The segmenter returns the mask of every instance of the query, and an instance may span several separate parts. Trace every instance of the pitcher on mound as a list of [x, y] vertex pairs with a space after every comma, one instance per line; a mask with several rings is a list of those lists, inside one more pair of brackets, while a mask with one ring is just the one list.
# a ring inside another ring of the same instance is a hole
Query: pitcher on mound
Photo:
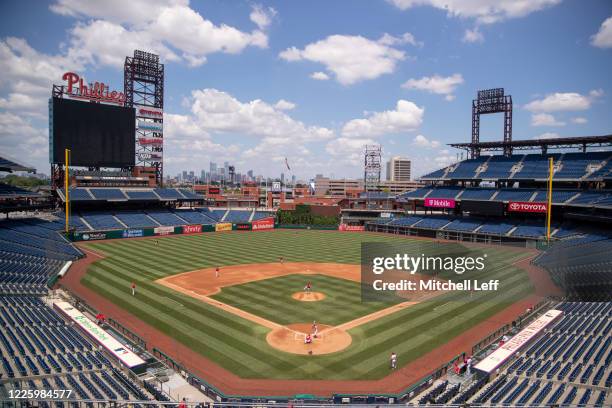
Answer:
[[304, 292], [309, 293], [311, 292], [312, 286], [310, 281], [309, 281], [304, 288]]

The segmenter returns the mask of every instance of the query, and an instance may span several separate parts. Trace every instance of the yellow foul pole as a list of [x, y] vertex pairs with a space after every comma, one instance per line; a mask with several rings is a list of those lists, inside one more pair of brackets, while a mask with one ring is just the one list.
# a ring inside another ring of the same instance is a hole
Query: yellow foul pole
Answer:
[[69, 158], [70, 150], [65, 148], [65, 180], [64, 185], [65, 189], [65, 231], [67, 235], [69, 232]]
[[552, 191], [553, 171], [554, 165], [552, 156], [549, 160], [549, 178], [548, 183], [547, 206], [547, 217], [546, 221], [547, 241], [550, 242], [550, 227], [551, 223], [552, 201]]

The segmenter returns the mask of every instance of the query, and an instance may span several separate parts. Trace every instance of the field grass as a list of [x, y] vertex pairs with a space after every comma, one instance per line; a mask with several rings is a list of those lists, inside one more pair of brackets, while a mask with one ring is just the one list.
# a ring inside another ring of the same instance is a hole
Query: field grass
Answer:
[[[223, 288], [221, 292], [213, 296], [213, 298], [283, 325], [294, 323], [306, 323], [314, 321], [327, 325], [334, 326], [347, 322], [400, 302], [401, 298], [397, 297], [395, 302], [361, 302], [361, 287], [358, 282], [322, 275], [308, 275], [295, 274], [286, 276], [272, 278]], [[304, 302], [293, 299], [290, 295], [303, 290], [305, 283], [310, 281], [313, 286], [313, 291], [321, 292], [327, 296], [323, 300], [315, 302]]]
[[[531, 293], [532, 287], [525, 272], [511, 264], [525, 255], [499, 247], [487, 249], [489, 268], [469, 278], [501, 279], [505, 287], [498, 292], [476, 294], [472, 302], [466, 302], [462, 294], [445, 294], [433, 300], [413, 306], [351, 330], [353, 345], [341, 352], [315, 357], [284, 353], [270, 347], [265, 340], [268, 329], [152, 282], [166, 276], [192, 270], [223, 265], [276, 262], [281, 255], [288, 262], [330, 262], [359, 264], [361, 242], [402, 243], [418, 252], [426, 245], [432, 253], [464, 248], [457, 244], [442, 245], [391, 235], [312, 231], [277, 230], [272, 232], [237, 232], [163, 237], [156, 246], [154, 240], [118, 240], [86, 244], [89, 248], [103, 253], [108, 257], [92, 264], [83, 280], [84, 284], [151, 325], [209, 359], [245, 378], [306, 379], [377, 379], [388, 375], [388, 357], [392, 350], [398, 353], [400, 366], [405, 364], [445, 343], [462, 332], [505, 308], [514, 301]], [[128, 296], [131, 281], [138, 285], [138, 297]], [[296, 322], [298, 317], [286, 312], [287, 322]]]

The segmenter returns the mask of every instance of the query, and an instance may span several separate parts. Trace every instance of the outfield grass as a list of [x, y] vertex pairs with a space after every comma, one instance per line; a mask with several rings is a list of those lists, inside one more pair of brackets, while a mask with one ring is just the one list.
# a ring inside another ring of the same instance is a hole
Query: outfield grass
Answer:
[[[401, 242], [418, 252], [426, 245], [432, 253], [463, 248], [459, 245], [443, 245], [389, 235], [314, 231], [277, 230], [272, 232], [239, 232], [163, 237], [156, 246], [154, 240], [118, 240], [86, 244], [92, 249], [103, 253], [108, 257], [92, 264], [83, 280], [84, 284], [141, 319], [211, 360], [245, 378], [307, 379], [377, 379], [388, 375], [388, 357], [392, 350], [398, 353], [400, 366], [432, 350], [506, 307], [515, 300], [530, 294], [532, 288], [526, 273], [511, 264], [523, 256], [520, 252], [497, 248], [487, 249], [489, 268], [469, 278], [503, 279], [503, 290], [487, 294], [476, 294], [472, 302], [465, 302], [464, 295], [450, 293], [405, 309], [351, 330], [353, 345], [341, 352], [315, 357], [284, 353], [270, 347], [265, 340], [268, 329], [155, 283], [157, 279], [182, 272], [221, 265], [276, 262], [281, 255], [288, 262], [332, 262], [354, 264], [360, 263], [360, 246], [362, 242]], [[138, 285], [138, 297], [127, 296], [132, 280]], [[295, 322], [303, 317], [285, 312], [286, 323]], [[231, 289], [227, 288], [219, 296], [231, 295]], [[258, 314], [274, 313], [259, 310]], [[337, 319], [351, 319], [345, 315]]]

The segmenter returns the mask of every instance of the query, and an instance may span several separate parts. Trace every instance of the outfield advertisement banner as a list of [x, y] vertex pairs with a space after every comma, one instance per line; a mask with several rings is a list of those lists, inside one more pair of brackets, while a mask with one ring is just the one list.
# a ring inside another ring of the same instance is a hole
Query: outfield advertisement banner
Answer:
[[103, 329], [84, 315], [69, 303], [64, 301], [54, 302], [55, 308], [70, 319], [89, 335], [93, 339], [99, 344], [103, 346], [106, 350], [123, 362], [129, 368], [140, 366], [146, 362], [109, 334]]
[[200, 233], [202, 232], [202, 225], [186, 225], [182, 227], [183, 231], [183, 234], [187, 234]]
[[167, 235], [174, 234], [175, 232], [175, 227], [171, 226], [162, 226], [154, 228], [154, 234], [157, 235]]
[[215, 230], [216, 232], [225, 231], [231, 231], [232, 229], [232, 223], [218, 223], [217, 225], [216, 223]]
[[547, 203], [541, 202], [508, 202], [508, 211], [513, 212], [519, 212], [540, 213], [546, 213], [548, 207]]
[[269, 217], [254, 221], [252, 223], [252, 230], [263, 230], [274, 229], [274, 217]]
[[249, 223], [238, 223], [234, 224], [234, 230], [251, 230], [251, 224]]
[[144, 231], [141, 229], [128, 229], [123, 231], [122, 236], [124, 238], [130, 238], [141, 237], [145, 236]]
[[456, 203], [454, 199], [438, 198], [426, 198], [424, 202], [424, 206], [426, 207], [437, 208], [455, 208]]
[[360, 225], [356, 225], [340, 224], [338, 228], [339, 231], [365, 231], [365, 226]]
[[549, 311], [531, 323], [508, 341], [475, 366], [475, 369], [483, 371], [487, 373], [492, 373], [495, 369], [504, 364], [507, 359], [513, 356], [544, 330], [560, 317], [564, 312], [554, 309]]
[[74, 237], [77, 238], [74, 240], [82, 240], [86, 241], [95, 240], [103, 240], [107, 239], [107, 233], [105, 232], [91, 232], [87, 233], [75, 233]]

